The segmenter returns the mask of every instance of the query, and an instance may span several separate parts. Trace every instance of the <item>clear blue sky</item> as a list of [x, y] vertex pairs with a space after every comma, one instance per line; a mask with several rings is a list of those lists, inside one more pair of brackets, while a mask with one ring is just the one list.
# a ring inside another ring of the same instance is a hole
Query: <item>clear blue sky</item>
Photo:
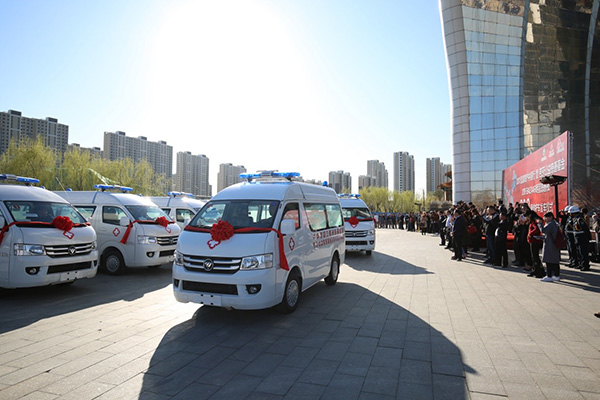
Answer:
[[407, 151], [415, 156], [417, 190], [425, 187], [425, 158], [439, 156], [446, 163], [451, 163], [450, 112], [447, 73], [437, 0], [413, 1], [387, 0], [260, 0], [252, 1], [146, 0], [105, 0], [96, 2], [75, 0], [3, 1], [0, 34], [4, 41], [0, 71], [4, 79], [0, 93], [0, 110], [15, 109], [30, 117], [55, 117], [71, 127], [69, 140], [86, 147], [103, 146], [103, 132], [121, 130], [129, 136], [146, 136], [150, 140], [166, 140], [175, 150], [207, 155], [210, 159], [210, 179], [216, 192], [216, 174], [220, 163], [242, 164], [251, 172], [261, 168], [300, 171], [304, 177], [325, 180], [330, 170], [344, 170], [352, 173], [354, 190], [359, 175], [366, 174], [366, 161], [374, 158], [386, 163], [392, 189], [393, 151]]

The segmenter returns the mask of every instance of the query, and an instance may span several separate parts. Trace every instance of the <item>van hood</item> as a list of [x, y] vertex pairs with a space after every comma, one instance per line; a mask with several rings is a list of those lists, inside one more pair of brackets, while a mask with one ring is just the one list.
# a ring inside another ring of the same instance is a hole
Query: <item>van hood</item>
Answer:
[[[251, 233], [236, 233], [229, 239], [218, 242], [212, 240], [210, 233], [187, 231], [183, 231], [179, 238], [177, 246], [177, 250], [186, 255], [190, 255], [220, 257], [234, 258], [255, 255], [264, 254], [267, 250], [267, 237], [277, 235], [273, 232]], [[275, 251], [274, 247], [268, 251]]]
[[38, 244], [64, 245], [91, 242], [96, 240], [96, 231], [90, 226], [83, 226], [81, 227], [74, 227], [70, 232], [64, 232], [59, 229], [51, 227], [20, 227], [22, 234], [23, 243]]

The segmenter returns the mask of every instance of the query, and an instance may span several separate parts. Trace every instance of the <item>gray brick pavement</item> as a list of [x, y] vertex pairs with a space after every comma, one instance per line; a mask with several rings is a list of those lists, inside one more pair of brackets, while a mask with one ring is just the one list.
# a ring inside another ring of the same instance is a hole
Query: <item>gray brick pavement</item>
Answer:
[[287, 316], [272, 310], [240, 312], [176, 303], [171, 293], [169, 268], [136, 270], [119, 277], [100, 275], [92, 280], [78, 282], [71, 286], [0, 292], [0, 398], [5, 399], [276, 399], [596, 399], [600, 398], [600, 321], [591, 315], [600, 310], [600, 268], [585, 273], [564, 269], [562, 283], [542, 283], [513, 268], [506, 270], [488, 267], [471, 257], [460, 263], [449, 260], [451, 254], [438, 247], [438, 238], [400, 231], [378, 230], [378, 250], [371, 256], [349, 254], [336, 286], [317, 285], [304, 294], [297, 312]]

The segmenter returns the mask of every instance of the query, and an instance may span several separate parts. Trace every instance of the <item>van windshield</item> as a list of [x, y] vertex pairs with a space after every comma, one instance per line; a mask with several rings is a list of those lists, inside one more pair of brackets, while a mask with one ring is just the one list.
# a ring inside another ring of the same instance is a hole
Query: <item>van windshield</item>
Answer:
[[4, 201], [5, 205], [15, 222], [43, 222], [52, 223], [54, 219], [59, 216], [64, 216], [69, 217], [74, 224], [82, 224], [87, 223], [85, 219], [74, 207], [67, 203], [42, 202], [38, 201]]
[[348, 219], [352, 217], [363, 218], [372, 218], [370, 212], [368, 208], [360, 207], [361, 208], [357, 207], [353, 208], [343, 208], [342, 210], [344, 218], [344, 219]]
[[126, 207], [130, 213], [131, 213], [135, 220], [142, 221], [155, 221], [157, 218], [162, 217], [169, 219], [168, 215], [157, 206], [133, 205], [128, 205]]
[[233, 200], [229, 201], [212, 201], [206, 204], [198, 213], [191, 222], [190, 225], [194, 227], [205, 228], [209, 229], [220, 220], [228, 221], [234, 228], [272, 228], [274, 223], [275, 217], [279, 208], [279, 201], [265, 200]]

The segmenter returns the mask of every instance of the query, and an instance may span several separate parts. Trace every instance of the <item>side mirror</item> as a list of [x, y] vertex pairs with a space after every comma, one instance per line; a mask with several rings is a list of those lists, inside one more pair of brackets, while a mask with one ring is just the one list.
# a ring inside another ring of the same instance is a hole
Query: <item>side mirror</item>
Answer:
[[129, 218], [125, 216], [124, 216], [120, 218], [119, 225], [122, 226], [128, 226], [130, 222]]
[[191, 221], [192, 220], [188, 217], [186, 218], [185, 218], [183, 222], [184, 226], [187, 226]]
[[296, 231], [296, 225], [294, 220], [290, 219], [285, 219], [281, 221], [280, 230], [283, 235], [287, 235], [292, 234]]

